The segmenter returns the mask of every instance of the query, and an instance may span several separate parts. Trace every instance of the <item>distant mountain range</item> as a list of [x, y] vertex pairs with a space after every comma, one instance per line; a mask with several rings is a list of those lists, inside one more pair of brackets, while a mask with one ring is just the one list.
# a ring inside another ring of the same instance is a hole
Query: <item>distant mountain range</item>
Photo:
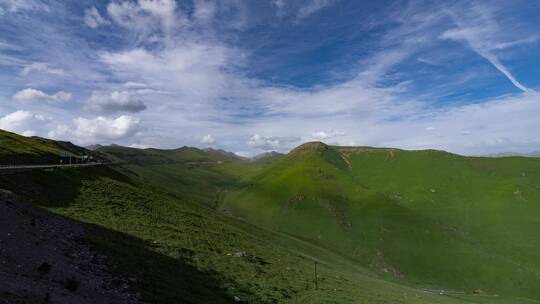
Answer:
[[521, 153], [517, 152], [504, 152], [500, 153], [497, 153], [484, 155], [487, 157], [510, 157], [514, 156], [523, 157], [540, 157], [540, 152]]
[[[436, 150], [409, 151], [391, 148], [343, 147], [308, 141], [285, 154], [269, 152], [247, 159], [223, 150], [186, 147], [175, 149], [139, 149], [114, 145], [94, 147], [94, 152], [64, 142], [0, 132], [0, 158], [37, 162], [57, 159], [60, 153], [96, 154], [107, 160], [103, 166], [17, 172], [10, 175], [0, 175], [0, 187], [71, 219], [87, 223], [93, 244], [121, 273], [125, 273], [146, 303], [182, 303], [185, 298], [194, 303], [396, 303], [412, 304], [445, 303], [449, 304], [486, 303], [494, 299], [499, 303], [532, 303], [539, 298], [540, 245], [538, 230], [540, 224], [540, 157], [469, 157]], [[316, 279], [320, 290], [312, 288]], [[314, 275], [314, 265], [320, 272]]]

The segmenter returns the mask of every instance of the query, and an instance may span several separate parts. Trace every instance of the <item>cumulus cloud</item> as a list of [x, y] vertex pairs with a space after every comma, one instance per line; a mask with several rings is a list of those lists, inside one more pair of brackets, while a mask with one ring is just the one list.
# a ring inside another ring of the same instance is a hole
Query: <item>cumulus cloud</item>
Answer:
[[87, 118], [79, 117], [72, 120], [72, 125], [64, 124], [60, 124], [53, 130], [48, 133], [48, 136], [55, 139], [73, 138], [77, 142], [82, 144], [124, 139], [134, 136], [137, 132], [141, 130], [140, 118], [124, 115], [116, 118], [110, 118], [99, 116], [95, 118]]
[[210, 145], [215, 143], [216, 141], [214, 137], [210, 134], [207, 134], [201, 138], [200, 143], [203, 144]]
[[143, 111], [147, 108], [145, 104], [140, 100], [136, 98], [133, 94], [127, 91], [114, 91], [109, 93], [93, 91], [89, 99], [88, 99], [86, 107], [91, 110], [100, 113], [106, 113], [127, 112], [134, 113]]
[[326, 131], [321, 131], [315, 132], [311, 134], [312, 138], [316, 140], [324, 140], [331, 139], [337, 137], [344, 136], [347, 134], [344, 132], [336, 131], [331, 129]]
[[114, 140], [132, 136], [140, 129], [140, 119], [130, 116], [123, 115], [112, 119], [104, 117], [99, 117], [92, 119], [82, 118], [82, 117], [74, 119], [75, 130], [75, 134], [80, 137], [85, 136], [96, 138]]
[[63, 69], [51, 67], [49, 64], [40, 62], [35, 62], [25, 66], [21, 71], [20, 74], [22, 76], [26, 76], [35, 73], [41, 73], [59, 76], [65, 75], [65, 71]]
[[42, 91], [36, 89], [30, 88], [26, 88], [16, 93], [13, 97], [14, 100], [21, 102], [44, 102], [54, 104], [65, 102], [71, 100], [73, 94], [63, 91], [59, 91], [54, 94], [50, 95]]
[[272, 136], [268, 137], [257, 134], [254, 134], [248, 142], [248, 146], [252, 148], [267, 151], [274, 150], [278, 150], [282, 151], [285, 149], [291, 148], [294, 144], [298, 144], [301, 140], [301, 138], [292, 136], [285, 136], [281, 137], [277, 136]]
[[109, 22], [103, 17], [101, 15], [95, 6], [92, 7], [85, 10], [84, 21], [86, 25], [93, 29], [97, 28], [101, 26], [107, 25]]
[[[222, 17], [232, 17], [232, 13], [223, 14], [223, 7], [230, 5], [208, 0], [193, 0], [193, 6], [186, 10], [172, 0], [111, 0], [104, 12], [91, 7], [85, 11], [85, 23], [91, 27], [100, 27], [103, 20], [121, 26], [120, 33], [114, 33], [119, 44], [109, 45], [86, 35], [91, 49], [81, 42], [81, 61], [71, 65], [50, 57], [73, 58], [70, 49], [64, 54], [50, 51], [19, 58], [11, 57], [7, 59], [11, 67], [23, 67], [23, 71], [15, 70], [14, 81], [29, 81], [15, 77], [42, 73], [55, 74], [54, 70], [61, 66], [74, 75], [73, 68], [83, 63], [96, 70], [96, 81], [79, 80], [71, 92], [84, 93], [94, 91], [87, 100], [86, 108], [104, 116], [96, 118], [77, 118], [79, 107], [56, 108], [59, 124], [50, 134], [79, 143], [112, 140], [125, 144], [166, 147], [209, 144], [219, 137], [221, 146], [248, 154], [271, 150], [285, 151], [306, 140], [334, 140], [340, 143], [354, 142], [361, 145], [392, 146], [408, 148], [437, 148], [466, 153], [474, 153], [511, 146], [535, 149], [540, 146], [534, 131], [540, 127], [539, 120], [532, 114], [540, 112], [538, 96], [527, 92], [500, 99], [482, 100], [483, 105], [461, 106], [472, 102], [470, 97], [449, 101], [440, 97], [452, 90], [445, 81], [456, 75], [442, 75], [429, 70], [447, 67], [442, 56], [454, 59], [469, 53], [470, 44], [485, 58], [522, 90], [527, 89], [503, 64], [510, 57], [511, 47], [539, 41], [514, 29], [520, 22], [508, 22], [513, 26], [493, 26], [503, 18], [485, 18], [467, 14], [467, 7], [455, 14], [453, 23], [447, 12], [458, 5], [425, 5], [412, 3], [401, 12], [391, 12], [391, 20], [379, 20], [382, 26], [366, 48], [355, 44], [352, 49], [366, 51], [358, 62], [351, 61], [350, 65], [340, 74], [340, 66], [328, 73], [337, 77], [326, 83], [325, 74], [316, 72], [312, 80], [324, 79], [309, 87], [295, 87], [294, 83], [274, 84], [272, 78], [256, 79], [261, 66], [251, 70], [250, 60], [260, 57], [238, 47], [249, 45], [239, 27], [232, 40], [223, 29]], [[293, 1], [273, 0], [275, 8], [301, 22], [337, 1], [313, 0]], [[17, 98], [54, 102], [62, 99], [60, 95], [29, 89]], [[408, 64], [410, 58], [426, 63], [418, 69], [427, 69], [429, 83], [421, 84]], [[139, 132], [141, 125], [137, 118], [119, 120], [108, 115], [118, 112], [139, 113], [148, 129]], [[61, 45], [70, 38], [77, 38], [79, 31], [67, 33], [51, 26], [51, 32], [59, 33]], [[5, 53], [14, 53], [15, 47], [22, 51], [28, 46], [10, 41], [9, 45], [0, 43]], [[311, 47], [303, 43], [290, 48], [295, 51]], [[464, 95], [471, 87], [459, 86], [459, 93]], [[34, 28], [33, 32], [41, 40], [48, 40]], [[28, 64], [35, 60], [51, 64]], [[432, 88], [432, 84], [446, 87], [440, 90]], [[22, 132], [36, 130], [44, 129], [21, 128]], [[0, 53], [0, 65], [7, 61]], [[152, 107], [144, 111], [149, 99]], [[260, 16], [249, 16], [252, 22]], [[38, 85], [22, 83], [25, 87]], [[291, 23], [285, 30], [293, 30]], [[468, 49], [460, 47], [463, 41]], [[464, 75], [460, 66], [459, 77]]]
[[28, 136], [32, 136], [37, 134], [36, 130], [39, 130], [43, 128], [43, 125], [48, 123], [52, 120], [44, 116], [36, 114], [26, 111], [19, 110], [1, 117], [0, 118], [0, 128], [9, 131], [14, 132]]
[[144, 149], [151, 148], [147, 145], [138, 143], [134, 143], [130, 145], [129, 146], [129, 147], [134, 148], [140, 149]]

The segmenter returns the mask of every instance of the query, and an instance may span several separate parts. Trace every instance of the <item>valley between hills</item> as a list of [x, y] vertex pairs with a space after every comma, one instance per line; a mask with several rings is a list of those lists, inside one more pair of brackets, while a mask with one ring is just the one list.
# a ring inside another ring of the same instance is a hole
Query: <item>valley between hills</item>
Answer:
[[[185, 147], [169, 150], [100, 146], [90, 150], [68, 143], [0, 131], [0, 163], [16, 165], [58, 164], [58, 155], [90, 156], [96, 161], [94, 166], [79, 167], [66, 165], [52, 168], [32, 169], [0, 168], [1, 207], [7, 210], [0, 215], [2, 230], [0, 262], [0, 282], [13, 282], [0, 288], [0, 303], [67, 303], [68, 299], [82, 303], [114, 301], [140, 303], [510, 303], [540, 303], [540, 161], [538, 157], [467, 157], [436, 150], [409, 151], [390, 148], [342, 147], [316, 142], [305, 143], [286, 154], [269, 153], [253, 159], [246, 159], [221, 150]], [[65, 248], [65, 255], [51, 254], [51, 248]], [[19, 250], [33, 255], [17, 254], [17, 243], [29, 244]], [[50, 231], [56, 225], [67, 228]]]

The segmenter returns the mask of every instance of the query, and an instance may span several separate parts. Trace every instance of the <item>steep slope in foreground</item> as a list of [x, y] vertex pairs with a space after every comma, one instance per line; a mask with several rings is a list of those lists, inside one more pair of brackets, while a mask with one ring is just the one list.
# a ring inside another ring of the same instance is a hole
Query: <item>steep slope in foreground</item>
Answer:
[[540, 189], [540, 159], [524, 158], [469, 158], [438, 151], [404, 151], [396, 149], [383, 149], [328, 146], [322, 143], [309, 143], [296, 148], [286, 157], [244, 181], [242, 188], [227, 195], [224, 206], [234, 214], [274, 230], [309, 239], [315, 243], [345, 255], [360, 264], [385, 275], [387, 279], [419, 287], [453, 290], [467, 294], [474, 293], [536, 299], [540, 298]]
[[0, 130], [0, 165], [18, 165], [41, 164], [57, 164], [59, 161], [59, 156], [67, 154], [75, 156], [88, 155], [95, 155], [93, 152], [77, 146], [69, 142], [55, 141], [38, 137], [27, 137], [2, 130]]
[[129, 286], [128, 278], [114, 277], [109, 274], [105, 265], [100, 256], [88, 248], [84, 241], [85, 233], [81, 226], [60, 216], [55, 216], [45, 211], [37, 209], [20, 201], [8, 192], [0, 191], [0, 245], [1, 250], [0, 259], [0, 303], [7, 303], [11, 304], [20, 303], [77, 303], [81, 304], [102, 303], [138, 303], [134, 296], [126, 291]]

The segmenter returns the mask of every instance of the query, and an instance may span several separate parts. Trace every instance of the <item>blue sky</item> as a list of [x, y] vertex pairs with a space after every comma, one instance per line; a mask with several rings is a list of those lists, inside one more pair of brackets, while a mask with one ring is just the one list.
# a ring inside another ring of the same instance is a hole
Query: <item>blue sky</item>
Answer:
[[36, 135], [71, 141], [81, 145], [116, 143], [128, 146], [172, 148], [181, 146], [218, 147], [246, 155], [272, 150], [284, 152], [305, 141], [321, 140], [331, 144], [385, 146], [413, 149], [433, 148], [471, 155], [496, 153], [540, 151], [540, 22], [540, 1], [410, 1], [276, 0], [263, 1], [171, 0], [59, 1], [25, 0], [0, 0], [0, 128], [28, 135]]

